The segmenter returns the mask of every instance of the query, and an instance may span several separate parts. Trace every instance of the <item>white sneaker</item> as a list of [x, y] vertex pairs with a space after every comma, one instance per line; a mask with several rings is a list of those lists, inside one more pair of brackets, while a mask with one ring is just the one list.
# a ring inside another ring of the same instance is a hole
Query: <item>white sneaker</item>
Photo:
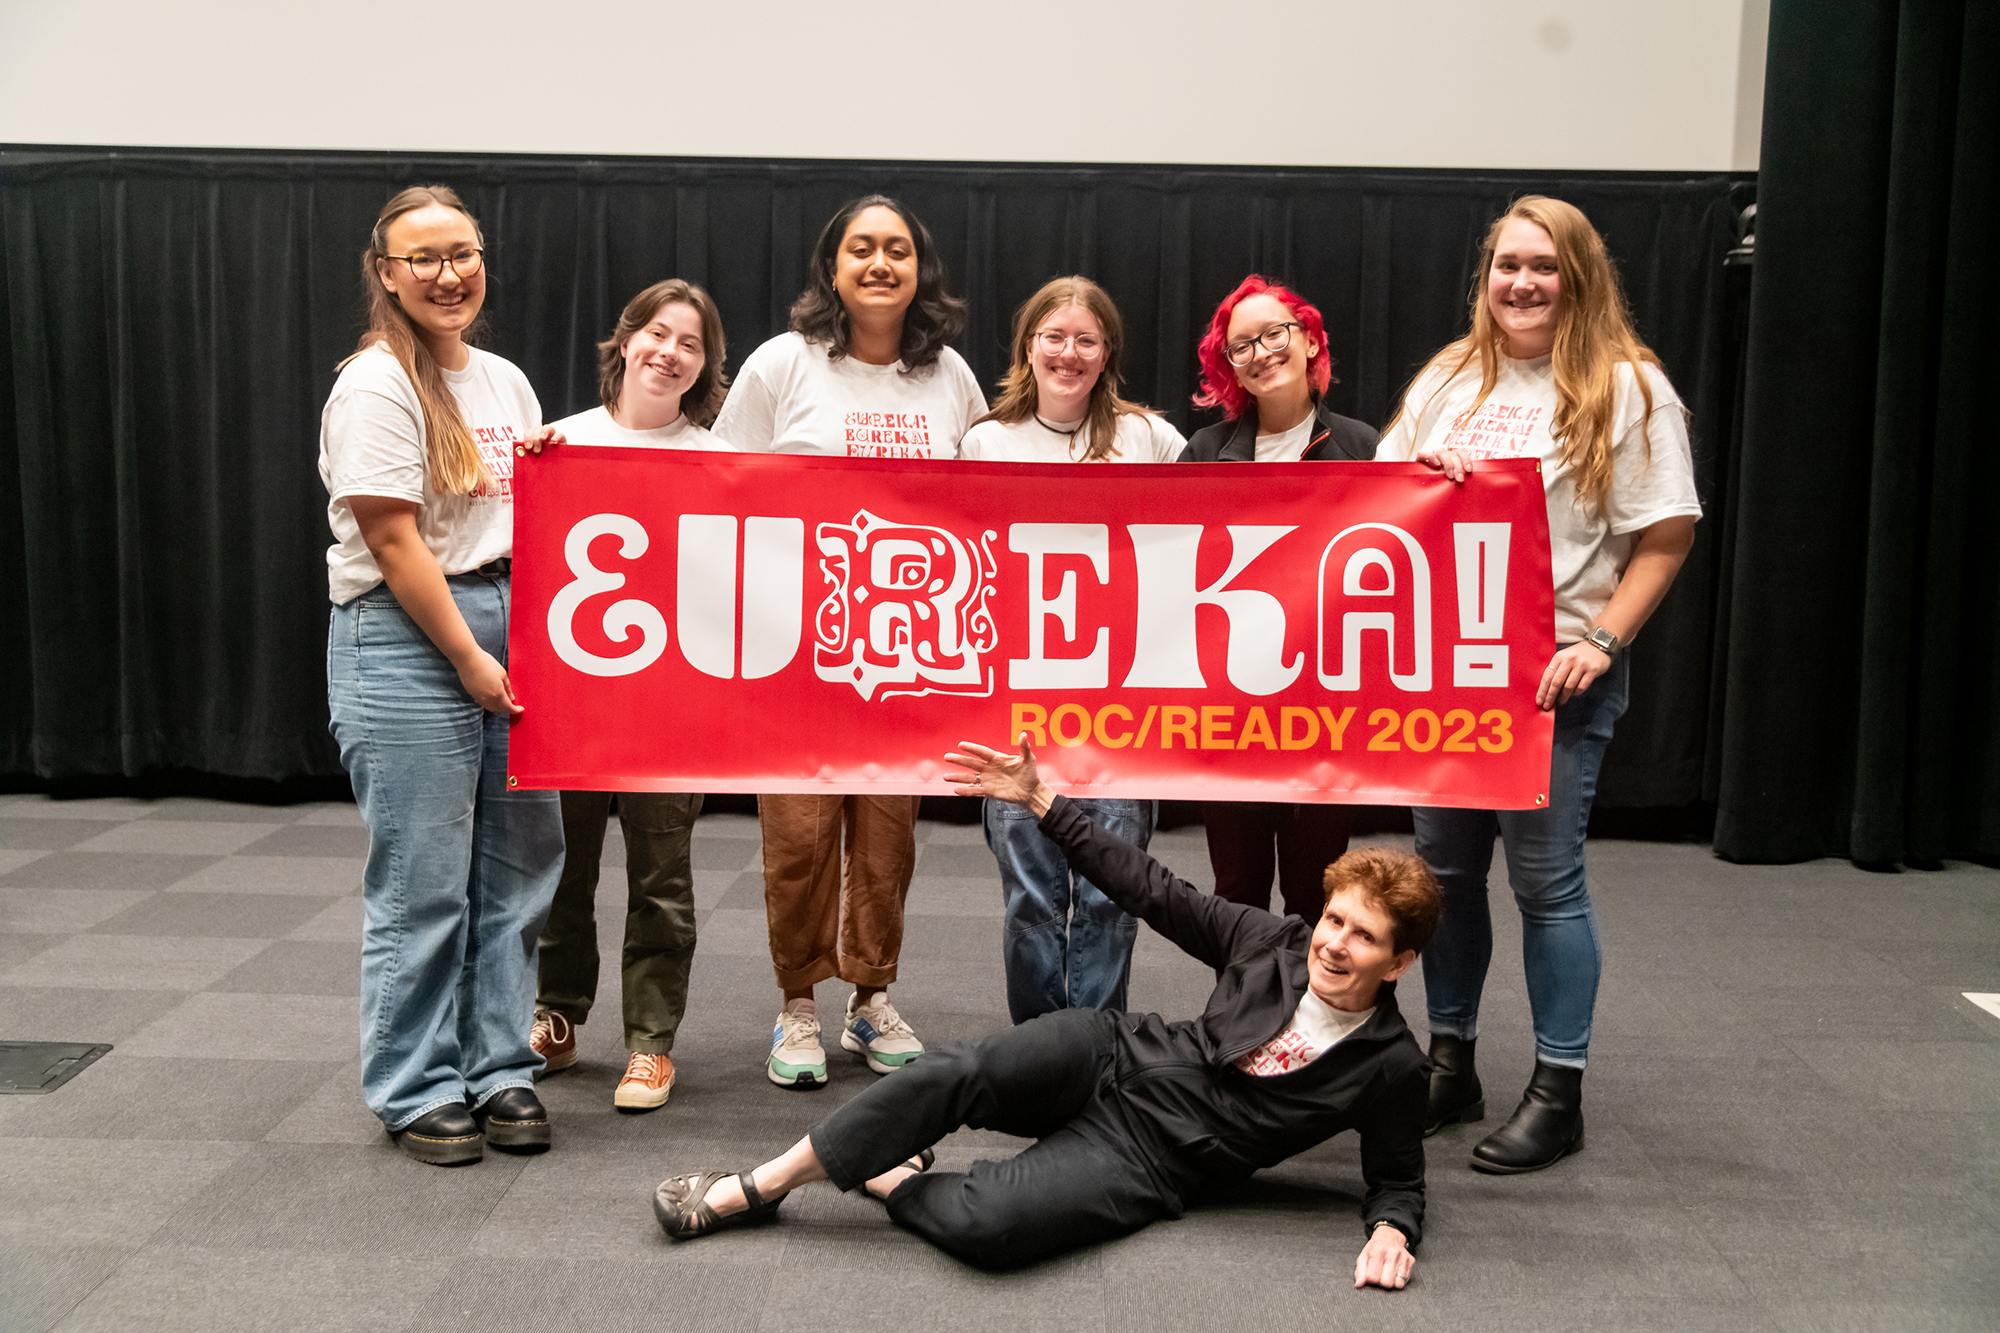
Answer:
[[767, 1075], [772, 1082], [787, 1087], [823, 1087], [826, 1082], [826, 1058], [821, 1043], [815, 1003], [812, 999], [797, 999], [787, 1004], [780, 1014], [773, 1032], [772, 1050], [767, 1063]]
[[887, 997], [886, 992], [879, 992], [875, 1003], [857, 1007], [859, 995], [857, 991], [848, 1001], [841, 1040], [843, 1048], [863, 1055], [869, 1068], [879, 1074], [889, 1073], [916, 1060], [924, 1053], [924, 1047]]

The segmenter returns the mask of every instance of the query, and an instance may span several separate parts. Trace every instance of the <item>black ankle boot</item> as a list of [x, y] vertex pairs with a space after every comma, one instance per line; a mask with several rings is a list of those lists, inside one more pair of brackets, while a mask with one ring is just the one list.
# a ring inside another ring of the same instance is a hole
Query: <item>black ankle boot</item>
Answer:
[[405, 1153], [419, 1161], [438, 1166], [455, 1166], [478, 1162], [482, 1156], [483, 1138], [478, 1126], [463, 1104], [451, 1103], [434, 1109], [391, 1134], [392, 1138]]
[[1443, 1033], [1432, 1033], [1429, 1054], [1432, 1066], [1424, 1137], [1434, 1135], [1447, 1124], [1476, 1122], [1484, 1118], [1483, 1091], [1474, 1066], [1476, 1040], [1467, 1040]]
[[483, 1129], [487, 1145], [503, 1151], [524, 1154], [544, 1152], [551, 1146], [552, 1136], [547, 1112], [534, 1093], [527, 1088], [511, 1087], [498, 1092], [473, 1113]]
[[1471, 1164], [1477, 1170], [1501, 1174], [1524, 1173], [1547, 1168], [1567, 1155], [1581, 1150], [1585, 1142], [1580, 1087], [1583, 1070], [1538, 1063], [1522, 1100], [1508, 1122], [1475, 1146]]

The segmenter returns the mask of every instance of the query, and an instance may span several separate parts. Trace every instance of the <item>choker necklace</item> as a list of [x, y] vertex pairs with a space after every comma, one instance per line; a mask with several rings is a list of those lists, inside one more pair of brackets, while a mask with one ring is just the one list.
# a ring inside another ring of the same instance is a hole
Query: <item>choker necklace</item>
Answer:
[[1078, 421], [1067, 430], [1062, 429], [1041, 416], [1038, 411], [1034, 415], [1038, 423], [1045, 429], [1053, 433], [1067, 437], [1075, 435], [1087, 421], [1088, 417]]

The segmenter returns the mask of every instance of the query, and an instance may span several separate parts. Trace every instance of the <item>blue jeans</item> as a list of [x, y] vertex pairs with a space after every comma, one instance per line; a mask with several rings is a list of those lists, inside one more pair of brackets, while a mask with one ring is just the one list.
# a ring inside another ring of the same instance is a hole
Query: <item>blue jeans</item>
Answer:
[[[461, 1102], [476, 1107], [507, 1087], [530, 1087], [542, 1062], [530, 1047], [538, 943], [565, 853], [557, 792], [507, 790], [507, 720], [473, 702], [450, 663], [383, 584], [331, 611], [327, 663], [331, 726], [371, 840], [365, 871], [360, 1014], [363, 1100], [392, 1132], [440, 1106]], [[447, 581], [476, 642], [504, 663], [510, 587], [506, 576], [459, 575]]]
[[[1061, 850], [1039, 832], [1037, 818], [1024, 807], [988, 798], [984, 803], [984, 835], [1000, 866], [1004, 908], [1002, 950], [1010, 1016], [1016, 1025], [1048, 1012], [1068, 1008], [1124, 1008], [1137, 923], [1089, 881], [1073, 874]], [[1155, 801], [1085, 798], [1073, 804], [1108, 831], [1144, 850], [1158, 820]]]
[[1539, 1062], [1581, 1069], [1585, 1064], [1601, 967], [1599, 939], [1587, 887], [1584, 856], [1587, 824], [1604, 751], [1628, 702], [1629, 662], [1623, 654], [1589, 688], [1556, 709], [1548, 806], [1544, 809], [1495, 811], [1431, 808], [1413, 809], [1417, 853], [1431, 865], [1443, 892], [1444, 912], [1438, 933], [1423, 957], [1430, 1029], [1470, 1040], [1476, 1038], [1479, 1003], [1494, 944], [1486, 885], [1496, 830], [1504, 845], [1509, 881], [1522, 916], [1524, 964]]

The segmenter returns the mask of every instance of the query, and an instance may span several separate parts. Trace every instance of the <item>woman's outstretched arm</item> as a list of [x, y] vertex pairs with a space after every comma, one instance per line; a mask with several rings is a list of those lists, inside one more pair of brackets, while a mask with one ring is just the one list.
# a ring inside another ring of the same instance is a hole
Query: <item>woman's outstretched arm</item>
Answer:
[[1007, 753], [966, 741], [944, 759], [966, 770], [945, 775], [958, 795], [990, 797], [1027, 807], [1041, 819], [1041, 832], [1060, 848], [1074, 870], [1102, 890], [1119, 907], [1143, 921], [1197, 960], [1219, 969], [1240, 956], [1266, 951], [1286, 928], [1281, 918], [1199, 892], [1141, 849], [1103, 830], [1040, 778], [1031, 744], [1023, 733], [1018, 753]]

